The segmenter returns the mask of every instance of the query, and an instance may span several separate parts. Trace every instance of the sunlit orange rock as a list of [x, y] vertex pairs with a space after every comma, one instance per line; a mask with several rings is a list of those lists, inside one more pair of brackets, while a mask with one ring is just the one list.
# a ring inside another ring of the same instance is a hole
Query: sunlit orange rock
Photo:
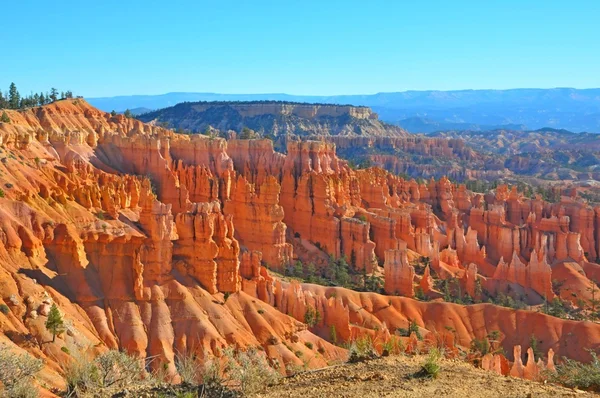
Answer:
[[384, 288], [387, 294], [397, 294], [413, 298], [414, 294], [413, 282], [415, 274], [414, 267], [409, 264], [406, 250], [389, 250], [385, 252], [384, 275]]

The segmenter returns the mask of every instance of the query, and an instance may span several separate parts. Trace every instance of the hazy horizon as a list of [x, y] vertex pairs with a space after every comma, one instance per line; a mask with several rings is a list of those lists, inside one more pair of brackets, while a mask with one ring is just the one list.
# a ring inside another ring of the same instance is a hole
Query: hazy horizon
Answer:
[[358, 96], [371, 96], [379, 94], [389, 94], [415, 92], [455, 92], [478, 91], [502, 91], [527, 90], [600, 90], [600, 86], [596, 87], [518, 87], [502, 89], [488, 88], [478, 88], [474, 89], [468, 88], [447, 90], [431, 89], [418, 89], [410, 90], [388, 91], [371, 92], [367, 93], [363, 92], [359, 92], [347, 94], [338, 94], [334, 93], [326, 94], [301, 94], [290, 92], [230, 92], [196, 91], [172, 91], [156, 93], [142, 94], [132, 93], [128, 94], [112, 95], [97, 97], [84, 97], [87, 98], [107, 98], [120, 97], [143, 96], [157, 96], [173, 94], [206, 94], [229, 95], [279, 95], [302, 96], [327, 97]]

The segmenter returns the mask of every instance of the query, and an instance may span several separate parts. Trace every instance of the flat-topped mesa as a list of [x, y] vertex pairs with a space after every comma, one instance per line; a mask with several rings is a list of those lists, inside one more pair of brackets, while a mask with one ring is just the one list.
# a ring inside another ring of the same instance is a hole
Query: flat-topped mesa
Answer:
[[389, 250], [385, 252], [384, 275], [384, 289], [387, 294], [394, 294], [409, 297], [414, 297], [414, 289], [413, 284], [415, 273], [414, 267], [409, 264], [406, 250]]
[[194, 110], [199, 112], [203, 112], [221, 105], [229, 107], [236, 110], [243, 117], [252, 117], [264, 115], [278, 114], [283, 115], [293, 115], [309, 119], [327, 116], [332, 117], [338, 117], [346, 115], [359, 119], [377, 119], [377, 114], [373, 112], [368, 107], [347, 105], [346, 106], [319, 104], [289, 103], [270, 102], [261, 102], [199, 103], [193, 106]]
[[407, 132], [396, 126], [388, 125], [378, 120], [377, 114], [366, 107], [346, 105], [341, 106], [337, 105], [277, 102], [273, 101], [251, 101], [247, 102], [206, 102], [184, 103], [138, 116], [144, 122], [165, 122], [174, 127], [200, 132], [213, 128], [223, 131], [233, 131], [244, 133], [244, 129], [248, 128], [266, 136], [278, 137], [291, 135], [308, 137], [323, 136], [407, 136]]

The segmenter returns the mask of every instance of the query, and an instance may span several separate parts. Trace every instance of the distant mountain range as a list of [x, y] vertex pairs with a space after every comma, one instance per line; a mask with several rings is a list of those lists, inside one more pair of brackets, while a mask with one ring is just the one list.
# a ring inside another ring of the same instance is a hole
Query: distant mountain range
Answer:
[[547, 127], [570, 130], [576, 132], [589, 132], [600, 133], [600, 89], [554, 88], [550, 89], [472, 90], [448, 91], [412, 91], [366, 95], [320, 96], [303, 96], [283, 94], [228, 94], [206, 93], [170, 93], [159, 95], [142, 95], [96, 98], [87, 99], [91, 104], [105, 111], [144, 108], [143, 110], [155, 110], [175, 105], [182, 102], [205, 101], [245, 101], [268, 100], [337, 104], [346, 104], [368, 106], [378, 113], [381, 120], [401, 126], [411, 132], [421, 132], [425, 133], [441, 130], [487, 130], [491, 128], [526, 129], [537, 129]]

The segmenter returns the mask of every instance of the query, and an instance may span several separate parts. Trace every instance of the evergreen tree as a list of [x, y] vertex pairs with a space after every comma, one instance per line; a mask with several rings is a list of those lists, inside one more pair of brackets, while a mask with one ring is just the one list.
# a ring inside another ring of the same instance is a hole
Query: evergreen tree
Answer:
[[63, 332], [65, 327], [64, 326], [64, 322], [60, 313], [56, 305], [57, 304], [52, 304], [47, 320], [45, 325], [48, 330], [52, 332], [53, 336], [52, 342], [55, 342], [56, 335]]
[[46, 103], [46, 98], [43, 93], [42, 91], [39, 96], [39, 102], [38, 102], [40, 106], [45, 105]]
[[65, 98], [70, 99], [74, 98], [73, 97], [73, 95], [72, 91], [68, 90], [70, 91], [66, 91], [65, 94]]
[[111, 116], [113, 117], [117, 115], [116, 111], [114, 110], [111, 111]]
[[0, 92], [0, 109], [2, 109], [7, 108], [8, 104], [8, 102], [1, 91]]
[[133, 116], [130, 110], [128, 109], [126, 109], [125, 113], [124, 111], [124, 116], [127, 118], [132, 118]]
[[10, 84], [9, 93], [9, 108], [14, 109], [18, 109], [20, 105], [20, 95], [18, 91], [14, 82]]
[[61, 92], [60, 97], [61, 99], [65, 99], [66, 97], [64, 92]]
[[53, 102], [57, 101], [58, 97], [58, 92], [56, 88], [51, 88], [50, 98], [52, 102]]
[[1, 116], [0, 118], [0, 122], [5, 123], [10, 123], [10, 119], [5, 111], [3, 111]]

